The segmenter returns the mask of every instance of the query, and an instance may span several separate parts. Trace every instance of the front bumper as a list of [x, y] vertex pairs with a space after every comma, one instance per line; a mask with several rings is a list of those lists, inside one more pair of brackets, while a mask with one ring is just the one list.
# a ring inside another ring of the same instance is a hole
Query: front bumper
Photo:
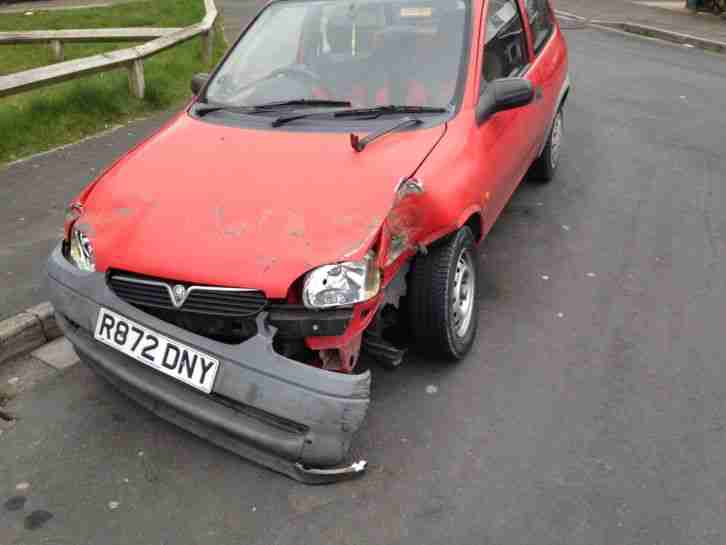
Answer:
[[[337, 468], [345, 461], [353, 436], [363, 422], [369, 404], [370, 374], [348, 375], [321, 370], [284, 357], [274, 352], [272, 344], [274, 330], [266, 322], [264, 313], [258, 317], [258, 334], [239, 345], [229, 345], [199, 336], [151, 316], [121, 300], [108, 288], [104, 274], [82, 272], [67, 262], [58, 245], [48, 260], [48, 282], [59, 325], [75, 348], [81, 360], [127, 395], [156, 414], [198, 435], [254, 461], [304, 482], [317, 483], [334, 481], [364, 471], [365, 462]], [[100, 307], [106, 308], [219, 359], [220, 366], [211, 395], [204, 394], [166, 376], [95, 340], [93, 333]]]

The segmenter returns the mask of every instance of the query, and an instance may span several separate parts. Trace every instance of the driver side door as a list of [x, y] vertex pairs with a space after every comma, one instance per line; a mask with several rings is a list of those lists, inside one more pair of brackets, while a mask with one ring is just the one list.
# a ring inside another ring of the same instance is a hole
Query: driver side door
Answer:
[[[487, 185], [493, 189], [489, 198], [485, 195], [486, 206], [497, 215], [505, 205], [528, 169], [536, 142], [535, 132], [531, 130], [532, 105], [520, 108], [498, 112], [478, 127], [479, 148], [486, 166]], [[490, 0], [487, 5], [481, 42], [483, 46], [479, 89], [479, 97], [491, 82], [499, 78], [520, 77], [530, 79], [530, 56], [527, 37], [519, 2], [515, 0]]]

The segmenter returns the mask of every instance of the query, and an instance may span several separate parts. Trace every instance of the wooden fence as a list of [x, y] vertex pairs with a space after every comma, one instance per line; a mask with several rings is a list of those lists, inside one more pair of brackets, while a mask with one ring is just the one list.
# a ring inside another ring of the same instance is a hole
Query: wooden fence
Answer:
[[[55, 59], [61, 62], [0, 77], [0, 97], [18, 94], [32, 89], [49, 85], [95, 73], [107, 71], [124, 67], [128, 72], [131, 93], [138, 98], [143, 98], [145, 88], [143, 60], [154, 55], [198, 36], [202, 37], [204, 62], [208, 64], [212, 62], [214, 42], [214, 26], [218, 13], [213, 0], [204, 0], [206, 15], [200, 22], [185, 28], [134, 28], [9, 32], [0, 32], [0, 47], [4, 44], [33, 43], [48, 43], [53, 51]], [[63, 43], [72, 42], [108, 42], [141, 41], [151, 39], [142, 45], [63, 62]]]

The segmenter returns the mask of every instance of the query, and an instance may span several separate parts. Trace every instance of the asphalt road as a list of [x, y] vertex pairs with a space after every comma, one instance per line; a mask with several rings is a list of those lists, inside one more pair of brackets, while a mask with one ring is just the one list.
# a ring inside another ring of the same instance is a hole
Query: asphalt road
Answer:
[[[726, 542], [726, 376], [724, 366], [726, 196], [724, 155], [726, 67], [723, 57], [590, 29], [568, 31], [575, 88], [566, 114], [566, 145], [558, 178], [549, 186], [523, 184], [481, 249], [482, 311], [478, 342], [469, 358], [453, 367], [411, 356], [397, 372], [374, 371], [373, 408], [355, 447], [370, 461], [370, 472], [360, 480], [329, 487], [306, 487], [239, 459], [165, 423], [134, 406], [79, 365], [19, 397], [11, 406], [22, 418], [0, 437], [0, 528], [0, 543], [144, 543], [297, 544], [714, 545]], [[38, 526], [26, 517], [36, 509], [54, 517]]]

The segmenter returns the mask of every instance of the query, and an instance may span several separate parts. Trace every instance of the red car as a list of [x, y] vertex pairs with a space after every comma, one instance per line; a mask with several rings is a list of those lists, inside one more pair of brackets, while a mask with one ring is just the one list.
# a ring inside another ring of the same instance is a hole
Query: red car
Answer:
[[557, 168], [563, 132], [562, 110], [569, 91], [567, 47], [547, 0], [275, 0], [263, 8], [211, 75], [197, 74], [192, 83], [195, 100], [161, 130], [115, 163], [75, 199], [69, 208], [64, 239], [49, 259], [48, 276], [58, 321], [84, 362], [152, 411], [212, 441], [305, 482], [328, 482], [364, 471], [365, 461], [344, 466], [352, 437], [362, 423], [369, 404], [370, 371], [356, 368], [361, 355], [391, 368], [401, 364], [407, 345], [453, 360], [464, 358], [474, 342], [478, 320], [478, 242], [487, 234], [523, 176], [549, 181]]

